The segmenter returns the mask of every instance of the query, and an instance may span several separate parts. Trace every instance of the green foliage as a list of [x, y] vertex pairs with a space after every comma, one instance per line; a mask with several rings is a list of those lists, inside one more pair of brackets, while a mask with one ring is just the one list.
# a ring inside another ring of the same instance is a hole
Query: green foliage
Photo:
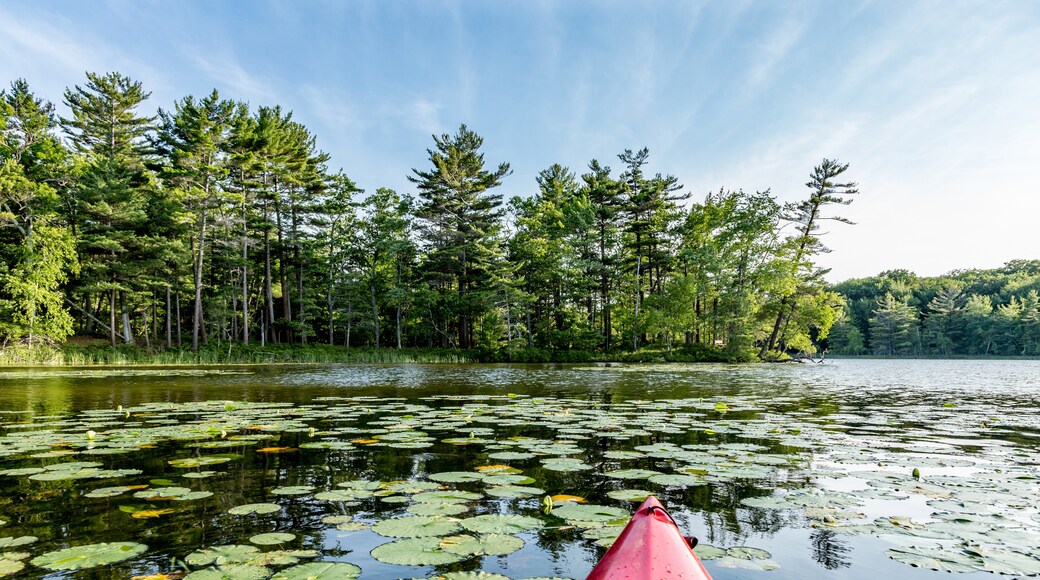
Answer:
[[39, 223], [22, 247], [24, 256], [9, 272], [5, 273], [3, 281], [6, 294], [10, 297], [8, 305], [12, 312], [12, 325], [4, 330], [9, 339], [25, 338], [30, 347], [35, 341], [60, 342], [73, 333], [73, 318], [64, 307], [64, 295], [60, 288], [71, 276], [80, 272], [73, 239], [67, 229]]
[[[94, 75], [63, 93], [71, 116], [58, 120], [51, 104], [33, 95], [22, 79], [0, 94], [0, 334], [8, 341], [4, 360], [47, 362], [230, 362], [372, 360], [460, 360], [507, 362], [584, 362], [602, 360], [744, 361], [814, 354], [823, 348], [842, 353], [1029, 356], [1040, 353], [1040, 265], [1017, 260], [996, 271], [969, 271], [928, 279], [900, 270], [827, 288], [817, 265], [824, 220], [847, 222], [829, 212], [858, 192], [854, 183], [839, 181], [849, 166], [826, 158], [810, 173], [806, 200], [784, 206], [768, 191], [719, 190], [692, 204], [675, 178], [652, 170], [648, 148], [623, 151], [619, 175], [594, 159], [581, 175], [556, 162], [537, 174], [535, 195], [514, 197], [507, 205], [496, 189], [510, 172], [508, 163], [485, 167], [482, 138], [463, 124], [456, 133], [434, 136], [427, 168], [411, 171], [417, 198], [378, 186], [368, 196], [342, 170], [332, 174], [313, 134], [279, 106], [252, 108], [215, 92], [182, 98], [153, 117], [143, 111], [149, 94], [140, 83], [116, 72]], [[74, 332], [77, 345], [107, 336], [110, 346], [26, 349], [20, 342], [60, 341]], [[398, 356], [374, 349], [388, 345], [402, 349]]]
[[509, 163], [501, 163], [495, 171], [486, 171], [482, 152], [483, 139], [463, 124], [455, 135], [434, 136], [435, 148], [428, 150], [431, 169], [423, 171], [415, 168], [409, 178], [417, 187], [421, 201], [416, 212], [419, 222], [419, 233], [426, 252], [423, 268], [423, 279], [435, 291], [430, 317], [445, 346], [452, 344], [466, 349], [475, 345], [474, 328], [476, 322], [492, 305], [494, 261], [499, 257], [502, 195], [487, 192], [501, 183], [501, 179], [510, 174]]
[[919, 354], [920, 340], [915, 309], [904, 302], [898, 300], [887, 292], [883, 299], [879, 300], [878, 307], [869, 320], [871, 345], [874, 354], [885, 356]]
[[[845, 296], [849, 306], [846, 317], [840, 324], [840, 335], [827, 341], [835, 353], [860, 354], [866, 350], [883, 355], [974, 356], [1037, 356], [1040, 352], [1040, 326], [1036, 325], [1037, 313], [1036, 287], [1040, 282], [1038, 262], [1016, 261], [997, 269], [960, 271], [934, 278], [923, 278], [902, 270], [884, 272], [875, 277], [848, 281], [835, 285], [833, 290]], [[883, 324], [891, 324], [894, 314], [888, 306], [888, 295], [901, 306], [903, 347], [897, 348], [891, 342], [892, 332], [883, 329]], [[860, 350], [859, 343], [865, 335], [871, 338]], [[874, 333], [878, 333], [881, 344], [875, 342]]]

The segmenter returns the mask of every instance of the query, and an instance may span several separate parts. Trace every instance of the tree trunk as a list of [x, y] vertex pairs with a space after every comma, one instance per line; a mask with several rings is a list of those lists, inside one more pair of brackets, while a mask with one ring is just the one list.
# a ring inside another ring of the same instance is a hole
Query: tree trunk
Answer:
[[352, 325], [352, 318], [353, 314], [352, 307], [352, 303], [348, 303], [347, 324], [345, 339], [345, 347], [350, 348], [350, 341]]
[[[93, 335], [95, 330], [95, 323], [93, 317], [95, 311], [93, 305], [93, 300], [91, 294], [85, 294], [84, 297], [85, 306], [83, 309], [85, 316], [83, 325], [81, 325], [84, 334], [89, 335]], [[101, 303], [99, 300], [99, 309]]]
[[180, 295], [179, 290], [175, 294], [176, 323], [177, 339], [178, 348], [182, 347], [182, 336], [181, 315], [182, 313], [180, 301]]
[[327, 292], [328, 333], [328, 344], [334, 344], [334, 307], [332, 275], [332, 268], [329, 269], [329, 280]]
[[110, 342], [112, 347], [115, 348], [116, 344], [116, 291], [114, 288], [110, 290], [110, 333]]
[[401, 322], [402, 308], [399, 300], [396, 306], [396, 347], [399, 351], [402, 347], [402, 320]]
[[282, 317], [287, 325], [286, 330], [286, 343], [293, 343], [293, 333], [289, 324], [292, 320], [291, 305], [291, 293], [286, 281], [286, 274], [287, 266], [285, 257], [280, 195], [278, 195], [278, 188], [276, 183], [276, 194], [274, 200], [275, 210], [276, 230], [278, 246], [277, 245], [279, 268], [279, 279], [281, 290]]
[[207, 219], [205, 209], [200, 209], [200, 220], [199, 241], [196, 255], [194, 273], [194, 296], [193, 319], [192, 346], [192, 352], [197, 353], [199, 346], [199, 337], [202, 324], [202, 279], [205, 239]]
[[633, 325], [633, 351], [637, 351], [639, 343], [639, 324], [638, 320], [640, 312], [642, 289], [641, 278], [642, 256], [639, 250], [639, 238], [637, 234], [637, 257], [635, 275], [636, 290], [635, 295], [635, 301]]
[[166, 349], [172, 348], [172, 336], [171, 305], [171, 293], [170, 288], [168, 285], [166, 288]]
[[126, 293], [122, 289], [119, 293], [122, 322], [124, 334], [124, 344], [133, 344], [133, 338], [131, 332], [130, 321], [127, 306]]
[[399, 255], [398, 257], [397, 264], [397, 278], [396, 285], [397, 289], [396, 312], [396, 347], [399, 351], [402, 347], [402, 342], [401, 338], [402, 330], [401, 316], [402, 312], [401, 287], [401, 282], [402, 268]]
[[249, 334], [248, 291], [248, 276], [249, 272], [248, 259], [248, 248], [247, 227], [246, 208], [245, 203], [243, 200], [242, 211], [242, 314], [242, 341], [245, 346], [249, 346]]
[[150, 323], [148, 315], [148, 308], [145, 308], [143, 315], [143, 327], [146, 349], [150, 350], [151, 348], [150, 344], [149, 329], [149, 325]]
[[606, 240], [605, 235], [606, 223], [601, 221], [599, 242], [600, 250], [600, 291], [603, 313], [604, 348], [608, 350], [611, 346], [612, 325], [611, 314], [611, 307], [609, 293], [609, 278], [607, 269], [606, 250]]
[[298, 312], [298, 320], [300, 324], [300, 330], [301, 334], [300, 339], [301, 344], [307, 344], [307, 333], [304, 326], [305, 322], [304, 299], [303, 267], [298, 236], [298, 218], [296, 206], [293, 203], [292, 210], [293, 249], [296, 277]]
[[265, 319], [265, 325], [268, 336], [272, 343], [278, 343], [277, 336], [273, 329], [274, 311], [272, 282], [272, 271], [270, 237], [270, 229], [268, 207], [268, 200], [264, 199], [264, 242], [265, 252], [264, 265]]
[[376, 348], [380, 348], [380, 333], [378, 312], [377, 303], [376, 288], [374, 282], [374, 271], [373, 274], [373, 282], [370, 286], [371, 305], [372, 309], [372, 315], [375, 343]]

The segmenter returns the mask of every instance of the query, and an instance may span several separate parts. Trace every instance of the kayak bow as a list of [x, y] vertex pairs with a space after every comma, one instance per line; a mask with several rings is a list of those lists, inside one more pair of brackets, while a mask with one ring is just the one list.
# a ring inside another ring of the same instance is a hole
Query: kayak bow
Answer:
[[642, 503], [615, 542], [588, 576], [586, 580], [658, 580], [662, 579], [711, 580], [711, 577], [682, 534], [674, 521], [655, 497], [650, 496]]

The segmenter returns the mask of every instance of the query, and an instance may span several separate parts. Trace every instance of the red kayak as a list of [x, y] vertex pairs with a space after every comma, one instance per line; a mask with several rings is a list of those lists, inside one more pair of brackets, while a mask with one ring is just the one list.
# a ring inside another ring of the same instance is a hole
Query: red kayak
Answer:
[[664, 579], [711, 580], [711, 577], [674, 521], [655, 497], [650, 496], [640, 506], [618, 538], [589, 575], [586, 580], [655, 580]]

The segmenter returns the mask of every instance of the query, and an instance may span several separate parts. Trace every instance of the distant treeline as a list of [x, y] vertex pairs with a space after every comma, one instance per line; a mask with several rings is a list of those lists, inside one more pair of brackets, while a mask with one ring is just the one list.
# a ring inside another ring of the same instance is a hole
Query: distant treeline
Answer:
[[826, 158], [810, 172], [804, 201], [781, 205], [771, 193], [721, 190], [692, 203], [675, 177], [650, 172], [648, 149], [621, 152], [619, 173], [595, 159], [580, 174], [556, 163], [542, 171], [534, 184], [512, 184], [532, 193], [505, 201], [496, 188], [511, 174], [508, 162], [486, 167], [481, 137], [464, 125], [455, 133], [433, 136], [426, 167], [411, 170], [412, 196], [382, 187], [366, 194], [341, 170], [333, 173], [313, 134], [279, 106], [251, 106], [213, 93], [165, 104], [154, 115], [144, 110], [149, 94], [141, 84], [118, 73], [93, 74], [63, 93], [67, 119], [19, 79], [0, 95], [0, 256], [0, 330], [6, 350], [58, 345], [74, 334], [153, 350], [326, 343], [345, 346], [433, 348], [480, 352], [482, 360], [588, 359], [588, 353], [663, 353], [683, 359], [747, 360], [813, 352], [846, 307], [841, 295], [825, 286], [814, 260], [823, 251], [818, 228], [857, 192], [855, 183], [838, 181], [848, 166]]
[[896, 356], [930, 355], [935, 356], [1040, 356], [1040, 261], [1018, 260], [996, 269], [957, 271], [944, 276], [925, 278], [904, 270], [887, 271], [875, 277], [847, 281], [832, 287], [846, 298], [847, 306], [844, 317], [834, 325], [826, 342], [830, 351], [838, 354]]

